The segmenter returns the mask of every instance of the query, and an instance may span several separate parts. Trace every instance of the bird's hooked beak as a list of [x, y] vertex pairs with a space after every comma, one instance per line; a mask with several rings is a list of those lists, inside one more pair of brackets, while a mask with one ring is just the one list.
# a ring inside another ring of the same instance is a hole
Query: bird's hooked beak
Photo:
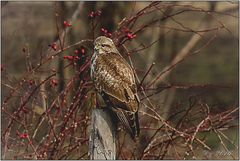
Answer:
[[99, 46], [97, 45], [95, 45], [94, 48], [94, 50], [99, 50]]

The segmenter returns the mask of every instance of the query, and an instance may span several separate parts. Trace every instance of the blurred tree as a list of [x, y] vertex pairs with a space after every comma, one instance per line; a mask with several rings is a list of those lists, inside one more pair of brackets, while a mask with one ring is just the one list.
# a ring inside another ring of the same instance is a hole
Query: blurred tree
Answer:
[[[55, 12], [59, 14], [57, 15], [59, 16], [53, 17], [57, 19], [57, 21], [56, 23], [59, 27], [59, 31], [63, 31], [64, 29], [64, 27], [63, 23], [66, 19], [67, 18], [66, 16], [68, 12], [66, 5], [64, 1], [58, 1], [60, 2], [55, 2], [55, 8], [56, 6], [55, 10], [56, 10]], [[59, 80], [58, 85], [59, 83], [58, 88], [58, 92], [61, 92], [64, 88], [65, 83], [64, 81], [66, 77], [66, 74], [68, 73], [64, 73], [64, 59], [63, 61], [62, 57], [58, 57], [58, 70], [57, 68], [58, 72], [58, 82]], [[59, 38], [59, 33], [56, 33], [56, 35], [54, 39], [54, 40], [58, 40]]]

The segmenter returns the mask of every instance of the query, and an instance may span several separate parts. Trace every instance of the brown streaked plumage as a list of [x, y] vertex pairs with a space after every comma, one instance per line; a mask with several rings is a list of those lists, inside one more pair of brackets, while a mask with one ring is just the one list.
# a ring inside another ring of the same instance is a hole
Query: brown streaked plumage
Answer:
[[133, 138], [139, 135], [139, 131], [138, 110], [139, 103], [138, 98], [136, 92], [136, 87], [134, 74], [131, 68], [124, 58], [120, 54], [111, 39], [104, 36], [100, 36], [95, 40], [94, 45], [94, 53], [92, 57], [91, 72], [91, 77], [93, 80], [96, 90], [101, 94], [103, 98], [106, 103], [117, 116], [120, 121], [124, 126]]

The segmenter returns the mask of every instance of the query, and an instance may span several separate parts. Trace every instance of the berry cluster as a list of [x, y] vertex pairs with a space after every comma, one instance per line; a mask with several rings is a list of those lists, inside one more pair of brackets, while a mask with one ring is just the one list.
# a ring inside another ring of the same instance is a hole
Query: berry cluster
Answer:
[[19, 133], [17, 130], [17, 135], [20, 139], [24, 139], [28, 137], [29, 135], [26, 133]]
[[105, 36], [110, 38], [112, 35], [110, 32], [107, 32], [109, 31], [103, 28], [101, 28], [101, 31], [104, 35]]
[[97, 12], [90, 11], [92, 12], [89, 12], [88, 17], [90, 18], [94, 18], [98, 16], [101, 16], [102, 12], [99, 10], [95, 11]]
[[[64, 59], [71, 61], [75, 61], [80, 59], [80, 57], [78, 56], [74, 56], [68, 55], [70, 56], [63, 56], [63, 60]], [[85, 51], [86, 50], [82, 47], [80, 51], [79, 50], [75, 50], [74, 53], [75, 54], [81, 54], [82, 56], [83, 57], [84, 57]]]
[[56, 51], [57, 50], [57, 46], [56, 42], [53, 43], [48, 46], [50, 47], [54, 50]]
[[65, 28], [72, 26], [69, 22], [65, 21], [64, 20], [63, 24]]
[[58, 84], [56, 79], [52, 79], [50, 82], [50, 84], [52, 87], [56, 87], [57, 85]]
[[127, 29], [122, 30], [123, 33], [124, 31], [126, 38], [127, 36], [128, 40], [131, 40], [135, 38], [136, 36], [136, 35], [132, 33], [129, 29], [125, 28]]

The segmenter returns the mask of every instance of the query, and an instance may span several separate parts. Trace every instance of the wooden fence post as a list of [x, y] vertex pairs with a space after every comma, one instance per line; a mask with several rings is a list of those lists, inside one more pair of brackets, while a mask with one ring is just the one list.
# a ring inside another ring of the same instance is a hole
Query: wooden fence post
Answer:
[[90, 129], [89, 147], [89, 151], [88, 153], [90, 157], [91, 160], [96, 160], [94, 159], [101, 160], [106, 160], [104, 159], [110, 160], [108, 159], [115, 160], [116, 158], [116, 126], [112, 117], [111, 116], [111, 112], [107, 109], [93, 109], [92, 113], [92, 117]]

